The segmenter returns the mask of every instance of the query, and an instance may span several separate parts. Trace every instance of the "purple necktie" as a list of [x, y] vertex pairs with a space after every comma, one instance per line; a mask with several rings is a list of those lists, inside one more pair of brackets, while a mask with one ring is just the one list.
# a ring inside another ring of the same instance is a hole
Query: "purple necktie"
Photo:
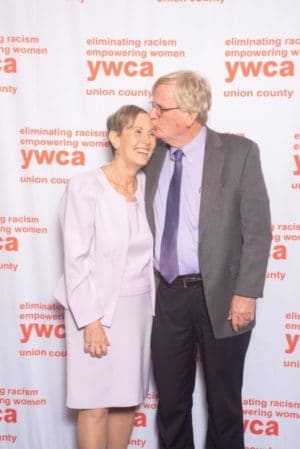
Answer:
[[177, 251], [177, 241], [179, 217], [180, 191], [182, 172], [182, 162], [183, 152], [181, 149], [177, 149], [170, 158], [175, 161], [173, 176], [172, 176], [168, 192], [166, 208], [166, 214], [164, 227], [161, 244], [160, 263], [160, 273], [167, 282], [170, 283], [179, 275], [179, 269]]

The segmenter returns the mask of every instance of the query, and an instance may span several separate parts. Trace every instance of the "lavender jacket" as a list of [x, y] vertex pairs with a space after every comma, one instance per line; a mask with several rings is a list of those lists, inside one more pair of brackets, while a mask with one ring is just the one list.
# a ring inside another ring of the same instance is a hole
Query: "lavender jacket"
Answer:
[[[54, 294], [55, 298], [66, 308], [70, 309], [79, 328], [98, 319], [106, 326], [111, 326], [114, 312], [120, 292], [122, 277], [126, 265], [129, 240], [129, 231], [127, 215], [126, 200], [114, 190], [101, 170], [98, 169], [71, 177], [61, 204], [61, 218], [64, 247], [64, 274], [61, 278]], [[138, 180], [137, 199], [138, 205], [144, 213], [145, 222], [147, 221], [145, 212], [144, 195], [145, 176], [142, 172], [137, 175]], [[153, 270], [153, 256], [150, 252], [149, 276], [151, 281], [151, 292], [152, 310], [154, 316], [155, 288]]]

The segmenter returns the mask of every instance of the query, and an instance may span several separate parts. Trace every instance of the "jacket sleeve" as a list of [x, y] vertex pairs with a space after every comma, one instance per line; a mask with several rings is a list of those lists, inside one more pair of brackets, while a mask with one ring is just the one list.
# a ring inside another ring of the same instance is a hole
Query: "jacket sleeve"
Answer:
[[244, 165], [240, 180], [240, 213], [242, 242], [242, 250], [239, 269], [239, 274], [236, 281], [235, 294], [256, 298], [263, 296], [263, 291], [271, 241], [271, 222], [268, 196], [262, 172], [259, 154], [259, 150], [256, 144], [252, 143], [245, 159]]
[[95, 189], [84, 176], [71, 178], [64, 196], [62, 200], [61, 211], [61, 221], [63, 234], [64, 254], [64, 272], [68, 305], [79, 328], [83, 327], [87, 324], [103, 317], [104, 313], [102, 302], [95, 288], [91, 271], [91, 252], [93, 244], [94, 233], [95, 201]]

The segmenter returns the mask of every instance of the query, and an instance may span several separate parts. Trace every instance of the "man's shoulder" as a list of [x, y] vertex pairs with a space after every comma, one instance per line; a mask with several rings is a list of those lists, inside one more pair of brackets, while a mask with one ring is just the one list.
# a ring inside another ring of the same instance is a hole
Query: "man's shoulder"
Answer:
[[238, 134], [219, 132], [208, 128], [207, 133], [208, 145], [211, 141], [217, 146], [222, 146], [225, 151], [234, 152], [241, 152], [246, 153], [252, 149], [257, 148], [257, 144], [252, 140], [242, 135]]

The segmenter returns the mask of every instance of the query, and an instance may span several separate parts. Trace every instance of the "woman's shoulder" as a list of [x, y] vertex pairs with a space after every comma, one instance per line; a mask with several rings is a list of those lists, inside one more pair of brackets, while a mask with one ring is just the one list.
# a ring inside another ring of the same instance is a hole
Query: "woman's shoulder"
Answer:
[[73, 175], [69, 180], [69, 185], [76, 186], [86, 186], [91, 187], [91, 186], [100, 184], [100, 166], [99, 168], [86, 171]]
[[69, 179], [68, 188], [69, 192], [71, 190], [79, 194], [87, 194], [90, 196], [94, 196], [98, 190], [102, 188], [100, 168], [99, 166], [98, 168], [79, 173], [74, 175]]

